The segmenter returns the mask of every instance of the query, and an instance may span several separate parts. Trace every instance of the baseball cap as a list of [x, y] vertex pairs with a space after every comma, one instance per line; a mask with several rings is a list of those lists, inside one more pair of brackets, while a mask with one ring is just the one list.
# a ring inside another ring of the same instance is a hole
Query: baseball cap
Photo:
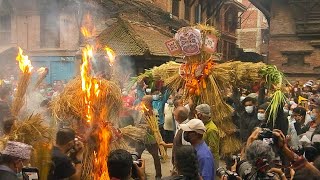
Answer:
[[185, 124], [181, 124], [179, 125], [182, 130], [185, 131], [194, 131], [200, 134], [204, 134], [206, 130], [206, 128], [203, 122], [199, 119], [191, 119], [190, 121]]
[[198, 112], [207, 116], [211, 116], [211, 109], [209, 105], [207, 104], [201, 104], [197, 106], [195, 107], [197, 108], [195, 108], [197, 112]]

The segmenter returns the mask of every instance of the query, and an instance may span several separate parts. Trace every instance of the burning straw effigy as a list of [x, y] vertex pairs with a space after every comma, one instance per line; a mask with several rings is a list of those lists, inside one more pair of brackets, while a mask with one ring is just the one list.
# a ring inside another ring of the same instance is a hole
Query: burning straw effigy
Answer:
[[[64, 90], [51, 104], [51, 108], [55, 117], [61, 122], [68, 121], [71, 126], [85, 139], [85, 151], [81, 179], [107, 180], [110, 179], [106, 162], [110, 150], [119, 148], [126, 149], [126, 144], [119, 131], [112, 124], [117, 122], [122, 105], [122, 101], [120, 88], [113, 82], [100, 77], [96, 77], [93, 69], [92, 68], [92, 62], [94, 58], [94, 46], [88, 43], [82, 50], [82, 54], [81, 77], [78, 77], [70, 81], [66, 86]], [[115, 57], [115, 55], [110, 49], [106, 48], [106, 52], [109, 57], [111, 66]], [[93, 34], [89, 30], [84, 27], [81, 30], [84, 36], [88, 38]]]
[[[268, 120], [274, 122], [275, 116], [277, 112], [284, 100], [284, 96], [281, 90], [283, 74], [274, 67], [263, 63], [256, 63], [233, 61], [219, 64], [214, 61], [218, 55], [216, 51], [219, 34], [213, 27], [201, 25], [193, 27], [185, 27], [180, 29], [176, 34], [174, 38], [167, 41], [166, 45], [171, 54], [175, 55], [179, 54], [184, 56], [184, 63], [169, 62], [160, 66], [147, 70], [142, 74], [135, 78], [132, 82], [139, 82], [147, 78], [152, 81], [160, 80], [164, 82], [164, 85], [173, 91], [176, 91], [181, 88], [184, 89], [183, 97], [185, 100], [192, 98], [196, 104], [205, 103], [210, 105], [214, 116], [213, 120], [218, 127], [220, 136], [222, 140], [221, 152], [223, 156], [232, 154], [240, 150], [241, 144], [239, 140], [233, 135], [235, 131], [235, 127], [231, 119], [232, 109], [223, 99], [226, 93], [234, 88], [241, 87], [257, 82], [265, 81], [268, 85], [269, 89], [276, 92], [273, 96], [273, 101], [269, 107], [270, 113]], [[278, 88], [271, 88], [276, 86]]]

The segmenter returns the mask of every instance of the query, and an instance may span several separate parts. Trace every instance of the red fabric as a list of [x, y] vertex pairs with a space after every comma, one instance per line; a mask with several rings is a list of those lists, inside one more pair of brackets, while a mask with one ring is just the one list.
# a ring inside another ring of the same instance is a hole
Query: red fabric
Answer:
[[135, 99], [133, 97], [129, 96], [124, 96], [123, 95], [122, 100], [124, 104], [124, 107], [128, 107], [128, 108], [133, 106]]

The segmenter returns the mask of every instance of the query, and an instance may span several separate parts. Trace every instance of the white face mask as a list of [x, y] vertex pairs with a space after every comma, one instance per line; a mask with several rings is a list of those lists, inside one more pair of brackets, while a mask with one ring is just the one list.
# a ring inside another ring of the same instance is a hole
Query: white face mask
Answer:
[[254, 107], [252, 106], [246, 106], [245, 109], [246, 112], [250, 114], [251, 113], [253, 112]]
[[242, 102], [246, 97], [245, 96], [241, 96], [240, 98], [240, 102]]
[[283, 109], [284, 113], [288, 113], [290, 111], [288, 109], [284, 108]]
[[265, 113], [258, 113], [257, 116], [258, 120], [263, 121], [265, 120]]

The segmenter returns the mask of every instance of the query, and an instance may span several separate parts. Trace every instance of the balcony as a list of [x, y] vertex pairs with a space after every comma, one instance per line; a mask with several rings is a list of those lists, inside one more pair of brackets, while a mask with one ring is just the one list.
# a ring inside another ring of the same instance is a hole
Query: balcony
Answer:
[[296, 28], [296, 32], [299, 37], [305, 38], [309, 38], [319, 37], [320, 35], [320, 5], [318, 0], [289, 0], [289, 4], [295, 19]]

